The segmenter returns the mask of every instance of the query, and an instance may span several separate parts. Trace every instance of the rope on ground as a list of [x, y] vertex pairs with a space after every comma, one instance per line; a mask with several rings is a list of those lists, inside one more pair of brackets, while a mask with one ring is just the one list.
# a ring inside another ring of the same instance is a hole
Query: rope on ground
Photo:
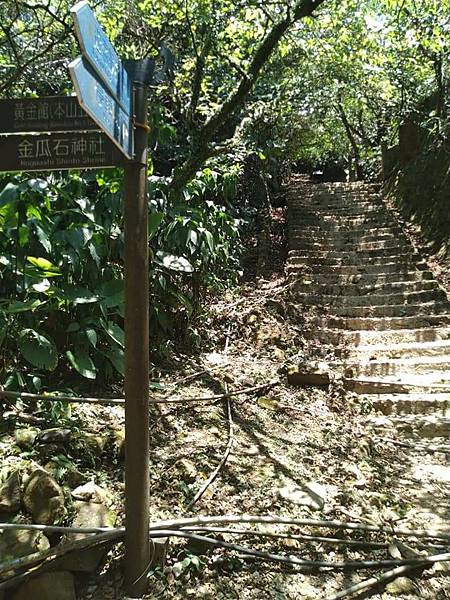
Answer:
[[[35, 394], [23, 392], [4, 391], [0, 390], [0, 398], [13, 399], [20, 399], [36, 401], [56, 401], [67, 403], [83, 403], [124, 405], [126, 399], [122, 398], [92, 398], [72, 396], [57, 396], [48, 394]], [[150, 398], [149, 402], [152, 404], [164, 404], [215, 401], [224, 399], [235, 396], [248, 394], [259, 391], [279, 385], [282, 382], [278, 379], [260, 385], [236, 390], [222, 394], [213, 395], [188, 398]]]
[[[228, 439], [226, 447], [221, 460], [210, 476], [187, 506], [187, 510], [190, 510], [195, 504], [205, 493], [215, 480], [226, 463], [230, 454], [231, 453], [234, 441], [234, 423], [232, 415], [232, 409], [228, 389], [228, 385], [225, 381], [225, 385], [224, 383], [226, 398], [226, 409], [228, 425]], [[230, 328], [229, 326], [226, 336], [224, 351], [225, 356], [228, 352], [230, 332]]]
[[396, 578], [400, 576], [415, 570], [422, 565], [417, 565], [413, 566], [409, 565], [401, 565], [403, 566], [396, 567], [386, 571], [380, 575], [375, 577], [372, 577], [353, 585], [328, 598], [327, 600], [338, 600], [364, 591], [366, 592], [372, 589], [378, 588], [379, 586], [384, 585]]

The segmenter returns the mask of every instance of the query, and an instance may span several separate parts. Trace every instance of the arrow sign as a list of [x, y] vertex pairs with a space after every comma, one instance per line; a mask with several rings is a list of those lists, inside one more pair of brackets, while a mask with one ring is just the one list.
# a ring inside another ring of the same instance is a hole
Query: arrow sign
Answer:
[[124, 162], [123, 156], [104, 134], [97, 132], [61, 132], [61, 133], [0, 136], [0, 171], [37, 171], [96, 168], [116, 166], [122, 166]]
[[53, 131], [82, 131], [98, 129], [98, 125], [92, 121], [80, 105], [76, 97], [70, 96], [66, 97], [54, 97], [26, 98], [6, 100], [0, 100], [0, 133], [46, 132]]
[[121, 106], [111, 95], [109, 91], [93, 72], [86, 60], [82, 57], [78, 57], [68, 66], [80, 105], [85, 111], [130, 160], [133, 154], [132, 141], [132, 127], [129, 114], [124, 111]]
[[126, 113], [131, 114], [131, 82], [121, 61], [86, 0], [82, 0], [71, 9], [75, 27], [75, 31], [83, 53], [94, 70], [104, 83], [110, 92]]

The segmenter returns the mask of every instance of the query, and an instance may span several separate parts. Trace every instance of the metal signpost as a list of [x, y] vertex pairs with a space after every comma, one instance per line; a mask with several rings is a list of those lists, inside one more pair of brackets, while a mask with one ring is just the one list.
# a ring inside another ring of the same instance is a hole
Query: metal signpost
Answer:
[[134, 84], [87, 3], [83, 0], [71, 9], [83, 55], [71, 63], [70, 71], [78, 97], [0, 100], [0, 171], [36, 171], [124, 166], [125, 289], [125, 419], [126, 425], [125, 454], [125, 509], [126, 517], [125, 556], [125, 591], [130, 598], [142, 597], [148, 587], [147, 573], [150, 563], [149, 514], [149, 324], [147, 162], [147, 83], [154, 65], [145, 61], [137, 61], [132, 65]]
[[82, 50], [82, 56], [71, 63], [70, 70], [81, 105], [127, 157], [135, 156], [125, 165], [124, 195], [125, 263], [125, 510], [126, 523], [125, 546], [125, 577], [126, 593], [133, 598], [141, 597], [147, 588], [147, 574], [150, 564], [149, 516], [149, 303], [148, 270], [147, 135], [147, 91], [143, 82], [137, 82], [133, 89], [126, 70], [87, 2], [83, 0], [71, 9], [75, 24], [76, 33]]

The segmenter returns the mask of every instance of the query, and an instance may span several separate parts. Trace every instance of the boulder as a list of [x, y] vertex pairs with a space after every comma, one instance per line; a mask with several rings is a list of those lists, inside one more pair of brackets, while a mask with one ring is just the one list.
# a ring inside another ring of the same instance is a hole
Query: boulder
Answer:
[[[76, 514], [72, 527], [84, 528], [107, 527], [113, 528], [117, 519], [117, 515], [103, 504], [92, 502], [78, 501], [74, 503]], [[102, 546], [87, 548], [68, 555], [62, 558], [58, 564], [58, 568], [71, 571], [82, 572], [91, 572], [95, 571], [110, 548], [106, 544]], [[65, 537], [62, 544], [85, 538], [95, 534], [70, 534]]]
[[11, 600], [76, 600], [74, 578], [71, 573], [62, 571], [45, 573], [34, 578], [21, 585], [12, 596]]
[[109, 492], [96, 484], [92, 481], [86, 483], [75, 488], [72, 492], [72, 497], [76, 500], [101, 504], [108, 502], [109, 498]]
[[22, 450], [29, 449], [33, 445], [38, 434], [38, 430], [31, 428], [19, 428], [14, 431], [14, 436], [16, 445]]
[[35, 531], [15, 530], [5, 530], [0, 536], [0, 555], [2, 563], [8, 561], [39, 552], [47, 550], [50, 546], [49, 541], [45, 535], [40, 532]]
[[43, 431], [37, 435], [36, 440], [37, 443], [48, 444], [66, 445], [70, 442], [72, 433], [70, 429], [56, 428], [52, 428]]
[[50, 525], [61, 521], [66, 515], [65, 500], [63, 491], [61, 487], [51, 475], [42, 469], [36, 469], [31, 475], [26, 484], [23, 495], [23, 504], [26, 510], [33, 518], [34, 522], [41, 524]]
[[406, 577], [398, 577], [392, 582], [387, 584], [385, 590], [390, 594], [394, 596], [400, 596], [410, 594], [416, 592], [416, 587], [413, 581]]
[[329, 366], [323, 362], [305, 362], [288, 368], [288, 384], [296, 386], [318, 386], [320, 387], [329, 385], [331, 381], [331, 376]]
[[21, 505], [21, 492], [20, 488], [21, 484], [19, 470], [12, 473], [0, 487], [0, 514], [13, 515], [19, 512]]

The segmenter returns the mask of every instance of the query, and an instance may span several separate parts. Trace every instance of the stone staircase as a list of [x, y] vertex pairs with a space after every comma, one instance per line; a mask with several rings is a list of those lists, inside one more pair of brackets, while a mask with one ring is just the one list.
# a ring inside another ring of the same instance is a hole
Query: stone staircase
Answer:
[[[332, 365], [333, 369], [342, 373], [352, 390], [365, 396], [378, 411], [389, 418], [384, 420], [405, 434], [426, 437], [442, 437], [450, 434], [450, 302], [427, 265], [405, 236], [400, 225], [386, 207], [381, 196], [372, 185], [355, 183], [313, 184], [298, 179], [292, 186], [288, 206], [288, 225], [289, 251], [286, 269], [291, 281], [295, 301], [301, 311], [310, 311], [314, 306], [314, 315], [308, 321], [307, 336], [334, 343], [339, 360]], [[371, 417], [374, 426], [383, 427], [383, 417]]]

